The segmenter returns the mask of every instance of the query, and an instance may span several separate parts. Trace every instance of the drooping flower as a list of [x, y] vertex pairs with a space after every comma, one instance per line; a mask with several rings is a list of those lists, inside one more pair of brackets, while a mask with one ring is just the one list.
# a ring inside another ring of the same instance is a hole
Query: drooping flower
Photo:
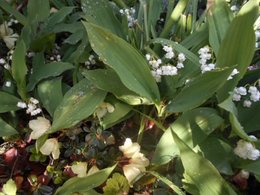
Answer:
[[78, 177], [83, 177], [87, 176], [86, 171], [87, 173], [87, 163], [85, 162], [77, 162], [77, 163], [71, 166], [71, 169], [74, 174], [77, 174]]
[[37, 117], [37, 119], [31, 120], [29, 122], [29, 126], [31, 130], [32, 128], [31, 136], [30, 134], [31, 139], [37, 139], [41, 136], [49, 129], [51, 125], [50, 126], [50, 121], [47, 119], [43, 117]]
[[131, 185], [132, 182], [140, 173], [145, 171], [147, 166], [149, 165], [149, 160], [145, 157], [143, 153], [140, 153], [140, 145], [137, 143], [132, 143], [132, 140], [129, 138], [127, 138], [123, 146], [119, 146], [120, 151], [122, 151], [124, 155], [124, 156], [128, 161], [128, 163], [126, 165], [124, 160], [123, 170], [124, 174], [130, 185]]
[[18, 36], [16, 33], [14, 34], [12, 29], [7, 26], [9, 25], [5, 22], [1, 25], [0, 26], [0, 38], [2, 38], [6, 44], [6, 45], [10, 50], [14, 45], [15, 41], [17, 40]]
[[97, 172], [98, 171], [99, 171], [98, 167], [95, 165], [93, 165], [87, 172], [87, 168], [88, 164], [85, 162], [77, 162], [77, 163], [71, 166], [71, 169], [73, 173], [77, 175], [77, 177], [85, 177], [93, 174]]
[[51, 139], [47, 139], [40, 149], [40, 152], [45, 155], [49, 155], [52, 154], [53, 159], [58, 159], [60, 154], [59, 145], [59, 143], [57, 139], [55, 138], [49, 138]]
[[114, 112], [114, 108], [115, 110], [114, 106], [109, 103], [103, 102], [96, 110], [96, 112], [95, 112], [97, 116], [99, 119], [104, 117], [107, 113], [111, 113]]

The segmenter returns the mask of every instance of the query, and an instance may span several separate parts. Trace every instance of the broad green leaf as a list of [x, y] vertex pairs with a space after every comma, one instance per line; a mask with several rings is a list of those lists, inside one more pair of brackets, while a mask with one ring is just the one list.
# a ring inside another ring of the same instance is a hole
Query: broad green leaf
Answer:
[[213, 49], [215, 54], [218, 55], [218, 53], [221, 41], [222, 41], [231, 22], [233, 14], [232, 13], [228, 5], [225, 0], [214, 0], [211, 7], [209, 9], [207, 13], [207, 18], [209, 26], [209, 40], [210, 44]]
[[30, 91], [34, 89], [35, 85], [37, 85], [38, 82], [46, 78], [53, 77], [57, 76], [66, 71], [74, 68], [75, 67], [71, 64], [66, 62], [53, 62], [37, 67], [37, 69], [34, 69], [32, 74], [30, 77], [29, 82], [27, 88]]
[[61, 129], [73, 127], [75, 125], [88, 117], [95, 111], [97, 106], [102, 103], [106, 95], [104, 91], [94, 88], [87, 79], [83, 79], [78, 83], [71, 88], [64, 96], [62, 101], [56, 109], [54, 113], [53, 122], [52, 126], [48, 132], [51, 133], [57, 131]]
[[27, 10], [28, 14], [27, 18], [29, 21], [33, 21], [34, 20], [38, 22], [43, 22], [47, 19], [50, 14], [50, 5], [49, 1], [43, 0], [30, 0], [28, 1]]
[[179, 150], [172, 136], [171, 137], [171, 132], [173, 129], [175, 133], [192, 148], [199, 144], [208, 137], [207, 136], [223, 123], [223, 119], [217, 114], [216, 110], [209, 108], [198, 108], [193, 110], [185, 112], [165, 131], [156, 147], [155, 153], [151, 163], [158, 164], [164, 164], [172, 160], [175, 156], [179, 154]]
[[258, 131], [260, 128], [259, 115], [255, 114], [259, 112], [260, 108], [260, 103], [259, 101], [257, 102], [253, 102], [252, 106], [249, 108], [245, 108], [242, 104], [237, 106], [239, 107], [237, 108], [238, 112], [238, 119], [240, 122], [240, 123], [244, 128], [245, 132], [249, 133], [251, 132]]
[[17, 132], [12, 126], [11, 126], [7, 123], [1, 118], [0, 119], [0, 137], [6, 136], [10, 136], [18, 133]]
[[6, 184], [3, 185], [3, 189], [2, 190], [4, 195], [16, 195], [17, 189], [15, 182], [11, 179], [9, 179]]
[[108, 177], [114, 169], [117, 166], [115, 165], [112, 167], [106, 168], [99, 171], [93, 174], [82, 178], [74, 177], [68, 180], [56, 191], [55, 195], [70, 195], [77, 192], [80, 193], [92, 195], [88, 193], [88, 191], [99, 186], [106, 181]]
[[26, 52], [26, 48], [25, 44], [22, 39], [21, 41], [18, 42], [13, 54], [12, 63], [12, 75], [17, 85], [17, 89], [19, 94], [22, 98], [24, 101], [26, 98], [26, 75], [28, 70], [26, 64], [25, 60]]
[[127, 115], [131, 110], [133, 108], [127, 104], [124, 103], [114, 98], [114, 99], [109, 100], [108, 102], [113, 105], [114, 109], [115, 110], [111, 113], [107, 113], [100, 121], [101, 126], [102, 124], [103, 129], [106, 129], [122, 121]]
[[162, 4], [164, 3], [160, 0], [152, 0], [148, 1], [149, 5], [148, 6], [148, 14], [147, 18], [148, 22], [147, 21], [148, 25], [148, 29], [151, 29], [155, 31], [156, 26], [157, 22], [160, 17], [161, 12], [162, 14], [163, 9]]
[[233, 148], [230, 145], [223, 141], [215, 137], [208, 137], [206, 140], [199, 145], [200, 147], [201, 152], [202, 152], [204, 157], [210, 161], [219, 171], [220, 172], [227, 175], [232, 175], [233, 173], [231, 165], [232, 161], [234, 158]]
[[90, 23], [84, 23], [85, 26], [88, 33], [92, 48], [99, 56], [103, 62], [111, 67], [118, 75], [125, 86], [138, 94], [151, 100], [156, 104], [159, 104], [160, 98], [158, 87], [150, 71], [149, 66], [146, 61], [144, 57], [134, 48], [130, 44], [126, 42], [122, 39], [111, 33], [102, 28]]
[[[187, 49], [195, 50], [196, 51], [201, 48], [208, 44], [208, 39], [209, 35], [208, 30], [208, 25], [204, 24], [205, 25], [201, 25], [201, 27], [184, 39], [180, 44], [186, 48]], [[200, 66], [198, 58], [196, 60], [197, 65]]]
[[225, 110], [229, 112], [229, 118], [231, 125], [232, 129], [232, 133], [234, 133], [240, 137], [246, 140], [251, 141], [255, 141], [254, 139], [250, 138], [244, 130], [243, 126], [240, 123], [237, 118], [237, 109], [232, 100], [232, 99], [231, 95], [229, 98], [217, 105], [220, 107]]
[[121, 25], [119, 21], [115, 16], [113, 12], [113, 9], [109, 2], [106, 0], [93, 1], [87, 0], [81, 0], [81, 6], [85, 16], [84, 16], [87, 21], [102, 27], [110, 31], [116, 35], [120, 37], [125, 38], [125, 36], [122, 30]]
[[61, 23], [66, 17], [68, 15], [73, 11], [74, 7], [64, 7], [62, 8], [55, 13], [49, 17], [46, 23], [46, 27], [45, 30], [48, 31], [52, 31], [58, 23]]
[[55, 110], [63, 98], [62, 88], [62, 84], [61, 82], [62, 78], [55, 78], [57, 79], [47, 80], [42, 82], [38, 85], [37, 89], [39, 97], [41, 101], [40, 101], [43, 105], [46, 110], [48, 111], [51, 116], [53, 116]]
[[63, 32], [67, 32], [74, 33], [78, 31], [85, 30], [84, 26], [83, 26], [82, 22], [74, 22], [69, 24], [63, 23], [61, 23], [54, 26], [56, 27], [53, 27], [52, 32], [56, 33]]
[[253, 25], [258, 15], [258, 5], [257, 0], [251, 0], [245, 4], [241, 9], [237, 15], [232, 21], [220, 46], [216, 67], [222, 68], [225, 67], [230, 67], [236, 65], [237, 70], [239, 71], [239, 75], [230, 80], [219, 90], [217, 94], [219, 102], [221, 102], [228, 98], [230, 90], [231, 92], [237, 84], [239, 80], [243, 77], [247, 70], [247, 68], [251, 61], [255, 52], [255, 33], [253, 27]]
[[160, 180], [172, 189], [176, 194], [181, 195], [185, 195], [185, 193], [176, 185], [167, 178], [154, 171], [148, 171], [148, 173], [152, 174], [154, 176], [158, 179]]
[[0, 91], [0, 113], [2, 113], [12, 111], [18, 110], [21, 108], [17, 107], [17, 103], [21, 100], [15, 96], [12, 95], [8, 93]]
[[131, 105], [147, 104], [151, 104], [151, 102], [145, 98], [141, 97], [132, 91], [127, 88], [122, 82], [116, 72], [111, 69], [97, 69], [95, 70], [83, 71], [82, 74], [91, 81], [96, 87], [105, 91], [110, 92], [116, 96], [119, 99]]
[[167, 107], [167, 111], [170, 112], [181, 112], [185, 111], [190, 110], [201, 105], [202, 104], [207, 100], [214, 95], [214, 94], [226, 81], [232, 71], [231, 67], [227, 69], [208, 72], [207, 72], [197, 77], [193, 80], [187, 83], [186, 85], [180, 92], [171, 102]]
[[[198, 154], [193, 151], [182, 139], [181, 140], [175, 132], [174, 134], [174, 128], [171, 132], [175, 142], [178, 147], [180, 151], [180, 157], [185, 170], [184, 177], [184, 183], [191, 184], [187, 190], [194, 195], [218, 195], [223, 194], [232, 195], [236, 195], [236, 193], [221, 176], [217, 170], [212, 164], [212, 163]], [[192, 188], [196, 189], [191, 191], [191, 187]]]

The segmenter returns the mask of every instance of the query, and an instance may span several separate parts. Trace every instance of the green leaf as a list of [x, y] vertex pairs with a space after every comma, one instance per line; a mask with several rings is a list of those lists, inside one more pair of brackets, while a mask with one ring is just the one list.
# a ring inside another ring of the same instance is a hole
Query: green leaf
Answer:
[[257, 175], [260, 175], [260, 160], [256, 160], [256, 161], [244, 164], [238, 167], [240, 168], [253, 173]]
[[201, 105], [202, 104], [207, 100], [214, 95], [214, 94], [226, 81], [232, 70], [233, 69], [229, 68], [228, 69], [213, 71], [202, 74], [186, 84], [186, 85], [180, 92], [171, 102], [167, 107], [167, 111], [170, 112], [181, 112], [185, 111], [190, 110]]
[[164, 3], [160, 0], [151, 0], [147, 2], [149, 3], [148, 11], [148, 29], [153, 29], [155, 32], [156, 25], [159, 18], [160, 20], [160, 15], [163, 10], [162, 4]]
[[134, 48], [130, 44], [126, 42], [122, 39], [111, 33], [102, 28], [90, 23], [84, 23], [85, 26], [88, 33], [92, 48], [98, 54], [102, 61], [108, 65], [115, 70], [118, 75], [125, 86], [136, 93], [153, 101], [155, 104], [159, 104], [160, 98], [158, 87], [150, 71], [149, 66], [143, 56]]
[[168, 179], [165, 177], [154, 171], [148, 171], [148, 173], [149, 173], [156, 177], [156, 178], [160, 180], [172, 189], [176, 194], [181, 195], [185, 195], [185, 193], [176, 185]]
[[78, 83], [71, 88], [64, 96], [63, 100], [55, 110], [54, 115], [52, 127], [47, 131], [50, 133], [57, 131], [61, 129], [73, 127], [73, 126], [90, 116], [96, 109], [96, 107], [102, 103], [106, 95], [104, 91], [94, 88], [87, 79], [83, 79]]
[[43, 0], [29, 0], [27, 7], [28, 16], [27, 17], [29, 21], [33, 21], [34, 20], [38, 22], [44, 22], [48, 17], [50, 13], [50, 6], [49, 1]]
[[229, 118], [231, 125], [232, 129], [232, 133], [234, 133], [240, 137], [248, 141], [256, 141], [252, 138], [250, 138], [244, 130], [244, 129], [241, 125], [237, 118], [237, 109], [234, 104], [232, 100], [232, 99], [231, 95], [229, 98], [217, 105], [220, 107], [225, 110], [229, 112]]
[[258, 101], [259, 102], [254, 102], [250, 108], [245, 108], [242, 104], [238, 105], [238, 109], [237, 107], [238, 113], [238, 119], [240, 122], [240, 123], [244, 128], [245, 132], [249, 133], [251, 132], [258, 131], [260, 128], [259, 117], [260, 116], [255, 113], [258, 113], [260, 109], [260, 102]]
[[23, 25], [26, 25], [27, 21], [26, 17], [23, 15], [9, 4], [6, 0], [0, 0], [0, 7], [2, 7], [2, 9], [14, 16], [19, 22], [20, 23]]
[[222, 68], [225, 67], [230, 67], [236, 65], [237, 70], [239, 71], [239, 75], [235, 76], [232, 80], [230, 80], [219, 90], [217, 94], [219, 102], [221, 102], [228, 98], [230, 90], [231, 92], [237, 84], [239, 80], [243, 77], [247, 70], [247, 68], [251, 61], [255, 52], [255, 33], [253, 27], [253, 25], [258, 15], [258, 5], [257, 0], [251, 0], [245, 4], [231, 23], [222, 42], [221, 43], [220, 48], [218, 53], [218, 57], [216, 67]]
[[207, 20], [209, 25], [209, 40], [210, 44], [213, 49], [215, 54], [218, 55], [220, 44], [224, 37], [233, 17], [233, 15], [228, 5], [225, 0], [215, 0], [212, 6], [209, 8], [207, 16]]
[[82, 74], [91, 81], [98, 88], [104, 90], [113, 94], [119, 99], [131, 105], [147, 104], [151, 104], [151, 102], [145, 98], [141, 97], [132, 91], [127, 88], [122, 82], [116, 72], [111, 69], [95, 69], [97, 70], [93, 70], [83, 71]]
[[71, 64], [66, 62], [53, 62], [37, 67], [37, 69], [34, 69], [32, 74], [30, 77], [29, 82], [27, 88], [29, 91], [33, 90], [37, 83], [42, 80], [46, 78], [53, 77], [57, 76], [66, 71], [74, 68], [75, 67]]
[[17, 107], [17, 103], [21, 100], [15, 96], [12, 95], [8, 93], [0, 91], [0, 113], [2, 113], [12, 111], [18, 110], [21, 108]]
[[124, 194], [128, 194], [130, 187], [126, 178], [122, 175], [118, 173], [114, 173], [112, 177], [113, 178], [108, 179], [104, 188], [103, 186], [104, 195], [109, 195]]
[[131, 111], [132, 107], [127, 104], [124, 103], [114, 98], [107, 101], [114, 107], [114, 111], [111, 113], [106, 113], [106, 114], [100, 121], [101, 126], [102, 124], [103, 129], [106, 129], [120, 122], [127, 117], [127, 114]]
[[[219, 195], [221, 194], [236, 195], [235, 191], [229, 186], [221, 176], [215, 167], [211, 163], [211, 162], [201, 156], [193, 151], [184, 141], [180, 139], [176, 133], [174, 133], [174, 128], [171, 132], [178, 147], [180, 151], [180, 157], [185, 170], [184, 178], [184, 182], [185, 183], [189, 184], [189, 188], [185, 188], [194, 195]], [[195, 190], [191, 190], [191, 188], [194, 189]], [[186, 185], [184, 184], [184, 188]]]
[[17, 131], [11, 126], [7, 123], [1, 118], [0, 119], [0, 137], [9, 136], [16, 134], [17, 134]]
[[46, 28], [44, 29], [48, 32], [52, 31], [58, 23], [61, 23], [66, 17], [68, 15], [73, 11], [74, 7], [62, 7], [60, 10], [49, 17], [46, 23]]
[[227, 175], [232, 175], [233, 173], [231, 165], [232, 161], [234, 158], [234, 154], [233, 149], [230, 145], [223, 141], [215, 137], [208, 137], [205, 141], [200, 144], [200, 149], [203, 154], [203, 156], [209, 160], [219, 171], [220, 172]]
[[77, 192], [80, 193], [92, 195], [88, 191], [99, 186], [106, 181], [108, 177], [114, 169], [117, 166], [115, 165], [112, 167], [106, 168], [99, 171], [93, 174], [82, 178], [74, 177], [68, 180], [56, 191], [55, 195], [70, 195]]
[[12, 63], [12, 75], [17, 85], [19, 95], [21, 96], [23, 100], [25, 100], [27, 95], [26, 94], [26, 75], [28, 70], [26, 64], [25, 60], [26, 52], [26, 48], [25, 44], [22, 39], [21, 41], [18, 42], [13, 54]]
[[87, 21], [107, 29], [108, 30], [118, 36], [124, 38], [125, 36], [121, 27], [121, 25], [119, 21], [115, 16], [113, 12], [113, 10], [110, 4], [107, 0], [92, 1], [86, 0], [81, 0], [81, 6], [85, 16], [84, 16]]
[[62, 78], [55, 78], [57, 79], [48, 80], [44, 81], [39, 84], [37, 89], [40, 100], [44, 107], [49, 113], [52, 117], [53, 115], [55, 110], [63, 98], [62, 88], [62, 84], [61, 82]]
[[216, 110], [209, 108], [198, 108], [193, 110], [185, 112], [165, 131], [156, 147], [155, 153], [152, 160], [152, 163], [160, 165], [160, 164], [164, 164], [172, 160], [175, 156], [179, 154], [179, 150], [172, 136], [171, 137], [171, 132], [173, 129], [175, 133], [192, 148], [199, 144], [208, 137], [207, 136], [223, 123], [223, 119], [217, 114]]
[[2, 190], [5, 195], [16, 195], [17, 189], [15, 182], [11, 179], [9, 179], [6, 184], [3, 185], [3, 189]]

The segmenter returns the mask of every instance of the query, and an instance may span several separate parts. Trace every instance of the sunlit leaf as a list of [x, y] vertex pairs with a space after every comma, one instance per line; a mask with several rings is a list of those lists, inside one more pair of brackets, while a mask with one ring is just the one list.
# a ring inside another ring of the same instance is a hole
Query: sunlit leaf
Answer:
[[159, 103], [160, 97], [158, 87], [150, 71], [149, 66], [146, 61], [144, 57], [134, 48], [128, 43], [122, 39], [115, 35], [96, 25], [89, 23], [84, 23], [89, 36], [90, 42], [93, 49], [99, 56], [102, 61], [113, 69], [114, 69], [120, 78], [120, 79], [126, 87], [140, 95], [147, 98], [157, 104]]
[[54, 113], [53, 122], [52, 127], [48, 131], [49, 133], [57, 131], [64, 128], [69, 128], [73, 126], [90, 116], [96, 109], [99, 104], [102, 103], [107, 93], [103, 91], [96, 88], [92, 85], [90, 83], [87, 79], [83, 79], [78, 83], [71, 88], [64, 96], [62, 101], [56, 109]]

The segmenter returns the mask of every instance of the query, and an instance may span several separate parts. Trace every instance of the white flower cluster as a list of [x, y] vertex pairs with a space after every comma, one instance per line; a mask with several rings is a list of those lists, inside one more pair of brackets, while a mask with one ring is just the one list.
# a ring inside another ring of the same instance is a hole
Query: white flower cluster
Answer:
[[234, 149], [234, 153], [240, 157], [244, 159], [257, 160], [260, 156], [260, 151], [257, 149], [255, 147], [252, 143], [248, 142], [245, 141], [241, 139], [241, 140], [238, 141], [237, 144], [236, 148]]
[[0, 58], [0, 65], [1, 65], [7, 70], [11, 70], [11, 67], [8, 63], [4, 58]]
[[119, 11], [122, 15], [126, 15], [128, 22], [128, 27], [132, 28], [136, 22], [135, 16], [136, 10], [133, 8], [129, 8], [131, 9], [125, 8], [127, 9], [120, 9]]
[[[198, 52], [200, 60], [199, 61], [200, 65], [201, 63], [201, 73], [203, 73], [214, 70], [215, 68], [215, 64], [213, 63], [208, 63], [209, 59], [210, 61], [212, 57], [212, 53], [211, 55], [209, 46], [204, 46], [206, 47], [200, 48]], [[234, 78], [232, 77], [236, 75], [240, 72], [236, 69], [234, 69], [227, 79], [228, 80], [230, 80]]]
[[19, 23], [18, 20], [16, 20], [12, 18], [7, 22], [7, 24], [9, 27], [13, 25], [14, 24], [18, 24]]
[[55, 48], [52, 50], [52, 54], [53, 55], [49, 56], [49, 60], [51, 61], [55, 61], [53, 62], [57, 61], [60, 62], [61, 60], [60, 49], [62, 48], [57, 44], [55, 44]]
[[90, 67], [88, 66], [96, 64], [95, 56], [94, 55], [90, 55], [87, 61], [86, 60], [84, 64], [86, 65], [84, 66]]
[[[161, 77], [165, 75], [166, 76], [170, 76], [177, 75], [178, 73], [178, 69], [180, 69], [184, 68], [184, 64], [183, 63], [186, 59], [185, 55], [183, 53], [179, 53], [177, 58], [177, 63], [176, 67], [168, 63], [164, 65], [162, 65], [163, 63], [161, 59], [156, 59], [158, 60], [153, 59], [151, 55], [150, 54], [146, 54], [146, 58], [152, 68], [151, 72], [156, 81], [159, 82], [161, 81]], [[164, 57], [169, 60], [174, 60], [172, 59], [176, 56], [175, 55], [171, 46], [164, 46], [163, 49], [166, 53]]]
[[19, 102], [17, 103], [17, 107], [22, 108], [27, 108], [26, 113], [32, 115], [30, 116], [34, 116], [42, 112], [42, 109], [38, 107], [39, 101], [37, 99], [30, 97], [32, 98], [30, 98], [28, 103], [23, 102]]
[[236, 87], [233, 92], [233, 96], [232, 97], [233, 101], [241, 101], [242, 96], [245, 96], [250, 95], [249, 99], [244, 99], [243, 104], [244, 107], [249, 107], [247, 108], [251, 107], [252, 103], [252, 102], [256, 102], [260, 100], [260, 93], [256, 86], [250, 86], [248, 89], [248, 90], [244, 87], [238, 87], [238, 88]]
[[143, 153], [140, 153], [140, 145], [137, 143], [132, 143], [132, 140], [129, 138], [127, 138], [122, 146], [119, 146], [119, 150], [123, 152], [124, 156], [124, 158], [126, 158], [128, 162], [126, 165], [124, 160], [123, 167], [124, 174], [128, 181], [131, 186], [132, 181], [142, 172], [146, 171], [146, 168], [149, 164], [149, 160], [145, 157]]
[[215, 64], [211, 63], [208, 64], [207, 61], [212, 59], [211, 58], [212, 56], [210, 52], [210, 48], [207, 46], [204, 47], [199, 49], [198, 54], [199, 54], [199, 58], [200, 58], [199, 62], [201, 65], [201, 72], [204, 73], [215, 69]]
[[239, 11], [239, 6], [237, 5], [232, 5], [230, 8], [232, 12], [236, 12]]

